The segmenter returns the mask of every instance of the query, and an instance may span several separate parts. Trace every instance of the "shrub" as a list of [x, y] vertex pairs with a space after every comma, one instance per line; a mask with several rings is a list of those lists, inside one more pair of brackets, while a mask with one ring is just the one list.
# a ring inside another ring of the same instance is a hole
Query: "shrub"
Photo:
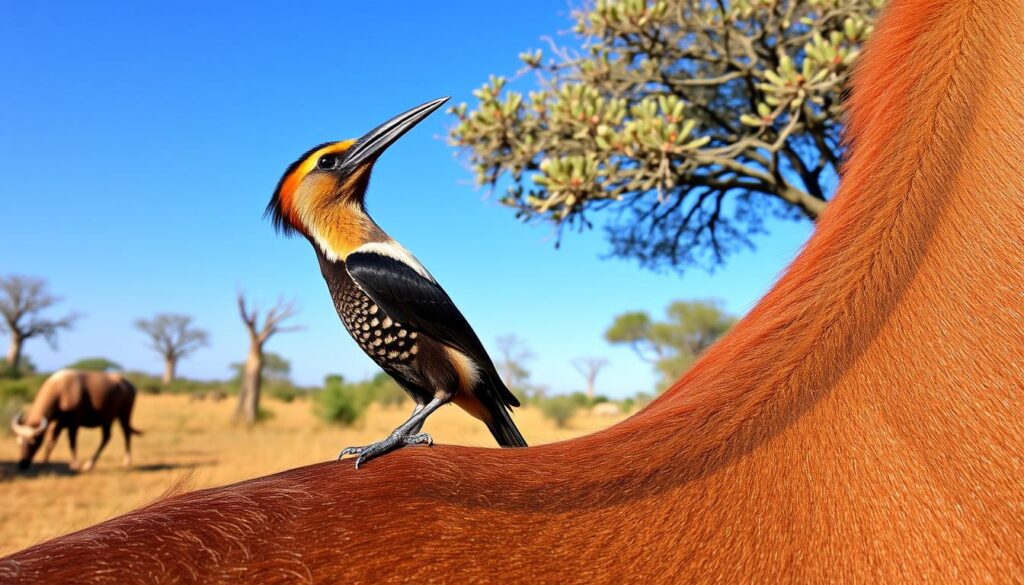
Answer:
[[39, 376], [27, 376], [22, 378], [12, 379], [0, 379], [0, 425], [5, 431], [9, 431], [9, 421], [23, 409], [24, 405], [30, 402], [45, 377]]
[[324, 388], [315, 394], [314, 410], [319, 417], [326, 421], [347, 426], [353, 424], [360, 418], [371, 403], [377, 403], [383, 406], [397, 406], [405, 403], [410, 399], [395, 381], [385, 373], [381, 372], [369, 380], [355, 383], [347, 383], [340, 375], [330, 375], [325, 378]]
[[340, 376], [328, 376], [323, 389], [317, 392], [314, 404], [314, 411], [320, 418], [328, 422], [348, 426], [352, 425], [362, 416], [370, 402], [365, 392], [360, 392], [357, 385], [346, 384]]
[[93, 371], [119, 371], [123, 369], [118, 363], [103, 357], [94, 357], [81, 359], [65, 367], [71, 369]]
[[540, 399], [535, 401], [544, 416], [554, 422], [558, 428], [562, 428], [566, 427], [568, 422], [575, 414], [581, 406], [578, 397], [571, 395], [559, 395], [548, 398]]
[[370, 380], [360, 384], [356, 384], [362, 391], [366, 393], [369, 402], [375, 402], [384, 406], [400, 406], [409, 400], [408, 396], [392, 378], [384, 372], [380, 372]]
[[265, 388], [268, 395], [278, 400], [289, 404], [302, 395], [302, 391], [298, 388], [289, 383], [272, 383]]
[[29, 402], [34, 393], [35, 388], [32, 387], [29, 380], [23, 379], [15, 379], [13, 380], [0, 380], [0, 402], [18, 401], [21, 403]]

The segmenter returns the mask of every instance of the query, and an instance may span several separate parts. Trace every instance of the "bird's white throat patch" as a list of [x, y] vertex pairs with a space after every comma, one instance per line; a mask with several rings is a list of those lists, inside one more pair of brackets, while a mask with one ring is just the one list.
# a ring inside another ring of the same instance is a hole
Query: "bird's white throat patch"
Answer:
[[374, 253], [389, 257], [409, 266], [422, 276], [432, 282], [437, 282], [434, 278], [418, 260], [406, 249], [395, 241], [391, 240], [386, 242], [372, 242], [364, 244], [358, 247], [353, 253], [360, 252], [365, 252]]

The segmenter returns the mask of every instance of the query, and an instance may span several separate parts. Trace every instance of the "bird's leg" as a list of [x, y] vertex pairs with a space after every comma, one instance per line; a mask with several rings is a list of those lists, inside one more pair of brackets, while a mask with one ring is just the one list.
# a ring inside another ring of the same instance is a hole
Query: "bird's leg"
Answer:
[[425, 405], [418, 405], [409, 419], [395, 430], [384, 440], [362, 447], [352, 447], [344, 449], [339, 455], [339, 459], [349, 455], [358, 455], [355, 465], [357, 469], [362, 463], [407, 445], [424, 444], [428, 445], [432, 444], [432, 439], [428, 434], [419, 432], [426, 418], [434, 411], [445, 403], [448, 399], [435, 398]]
[[[419, 433], [422, 428], [426, 418], [422, 418], [417, 425], [410, 429], [410, 434], [414, 435]], [[414, 409], [410, 418], [414, 416], [420, 412], [424, 407], [424, 405], [417, 403]]]

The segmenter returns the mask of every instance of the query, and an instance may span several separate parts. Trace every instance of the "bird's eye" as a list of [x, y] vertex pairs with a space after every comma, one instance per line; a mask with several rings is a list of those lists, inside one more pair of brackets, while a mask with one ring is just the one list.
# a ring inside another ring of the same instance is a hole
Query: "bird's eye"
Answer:
[[335, 155], [324, 155], [319, 158], [317, 164], [318, 168], [326, 171], [335, 169], [338, 163], [339, 157]]

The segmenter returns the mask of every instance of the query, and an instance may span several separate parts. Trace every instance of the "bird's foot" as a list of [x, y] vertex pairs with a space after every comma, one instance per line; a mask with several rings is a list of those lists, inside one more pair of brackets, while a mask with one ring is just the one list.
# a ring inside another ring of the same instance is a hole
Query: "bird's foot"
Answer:
[[393, 433], [388, 437], [381, 441], [363, 447], [350, 447], [342, 450], [338, 457], [339, 460], [347, 456], [356, 455], [355, 469], [359, 469], [360, 465], [370, 460], [408, 445], [432, 445], [432, 439], [429, 434], [423, 433], [406, 435]]

